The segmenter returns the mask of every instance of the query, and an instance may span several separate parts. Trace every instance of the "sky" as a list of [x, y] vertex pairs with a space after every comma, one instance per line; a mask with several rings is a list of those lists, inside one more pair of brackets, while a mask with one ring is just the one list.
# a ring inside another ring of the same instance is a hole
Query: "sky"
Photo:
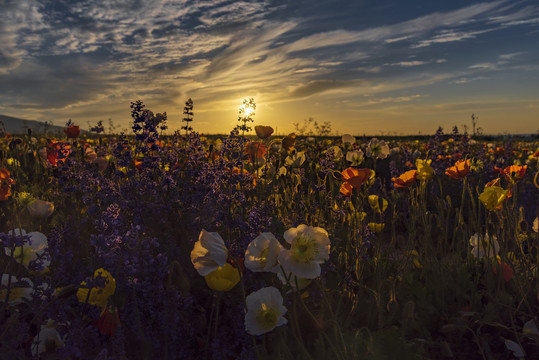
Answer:
[[444, 0], [297, 0], [238, 1], [216, 0], [0, 0], [0, 114], [63, 125], [70, 119], [85, 129], [103, 119], [106, 129], [111, 118], [117, 131], [131, 128], [130, 103], [140, 99], [154, 113], [167, 112], [170, 132], [181, 128], [185, 101], [190, 97], [194, 104], [193, 130], [203, 133], [227, 133], [238, 124], [238, 111], [244, 99], [253, 98], [257, 105], [253, 125], [271, 126], [280, 134], [295, 131], [295, 124], [311, 118], [319, 123], [330, 122], [333, 134], [372, 135], [395, 134], [433, 134], [440, 125], [449, 133], [454, 125], [472, 127], [472, 113], [485, 134], [517, 134], [539, 132], [539, 0], [500, 0], [494, 1]]

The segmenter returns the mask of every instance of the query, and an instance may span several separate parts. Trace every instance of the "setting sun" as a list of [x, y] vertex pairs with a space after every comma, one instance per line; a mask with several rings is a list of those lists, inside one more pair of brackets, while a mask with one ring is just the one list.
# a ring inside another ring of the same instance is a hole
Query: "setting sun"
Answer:
[[255, 115], [256, 105], [254, 98], [247, 98], [243, 100], [243, 104], [240, 106], [239, 111], [239, 116], [242, 118], [249, 118]]
[[240, 113], [244, 116], [248, 117], [252, 114], [254, 113], [254, 109], [251, 107], [247, 105], [242, 105], [240, 108]]

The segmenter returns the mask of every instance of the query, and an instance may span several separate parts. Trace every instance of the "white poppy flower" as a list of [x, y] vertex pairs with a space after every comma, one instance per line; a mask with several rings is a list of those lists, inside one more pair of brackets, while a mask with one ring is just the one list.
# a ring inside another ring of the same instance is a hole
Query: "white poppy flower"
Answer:
[[356, 142], [356, 138], [353, 136], [349, 134], [344, 134], [341, 139], [343, 144], [355, 144]]
[[282, 248], [280, 244], [273, 234], [268, 232], [266, 232], [261, 234], [249, 244], [246, 251], [244, 265], [250, 270], [254, 272], [275, 272], [279, 269], [278, 260], [278, 255]]
[[215, 150], [219, 152], [223, 150], [224, 144], [224, 143], [219, 140], [221, 139], [217, 139], [220, 141], [217, 141], [214, 147]]
[[85, 159], [90, 163], [94, 163], [98, 157], [97, 154], [93, 148], [89, 147], [87, 147], [85, 151]]
[[333, 153], [333, 159], [334, 161], [338, 161], [342, 159], [343, 157], [343, 153], [340, 147], [338, 146], [332, 146], [325, 152], [329, 152], [332, 151]]
[[[41, 257], [47, 249], [48, 245], [47, 238], [42, 232], [31, 232], [27, 234], [25, 230], [21, 229], [10, 230], [8, 234], [12, 236], [23, 236], [28, 235], [30, 243], [14, 248], [13, 254], [9, 248], [5, 248], [6, 255], [14, 258], [19, 263], [28, 268], [29, 263]], [[50, 264], [50, 259], [43, 257], [41, 263], [43, 267], [48, 267]]]
[[355, 151], [348, 151], [346, 155], [346, 160], [350, 162], [351, 162], [351, 166], [358, 166], [363, 162], [364, 158], [364, 154], [362, 150], [359, 150]]
[[306, 159], [305, 152], [296, 152], [293, 154], [288, 156], [285, 160], [285, 164], [286, 166], [295, 167], [299, 167], [304, 163]]
[[488, 233], [484, 237], [476, 233], [470, 239], [470, 244], [473, 248], [472, 250], [472, 254], [475, 258], [480, 259], [485, 257], [490, 258], [495, 258], [499, 251], [499, 244], [495, 236], [489, 237]]
[[201, 276], [205, 276], [214, 271], [225, 264], [228, 256], [228, 251], [221, 236], [216, 232], [209, 232], [203, 229], [199, 235], [199, 239], [195, 244], [191, 254], [191, 261], [197, 271]]
[[261, 335], [270, 331], [276, 327], [286, 324], [287, 320], [283, 316], [287, 311], [286, 307], [283, 304], [283, 298], [279, 291], [274, 287], [266, 287], [252, 293], [246, 297], [247, 312], [245, 316], [245, 327], [248, 334], [255, 335]]
[[23, 299], [31, 300], [31, 296], [33, 293], [33, 284], [31, 280], [27, 278], [18, 279], [14, 276], [11, 276], [11, 280], [8, 274], [3, 274], [2, 277], [0, 289], [0, 303], [4, 302], [8, 294], [7, 288], [9, 283], [11, 281], [8, 302], [13, 305], [19, 304], [23, 302]]
[[278, 258], [279, 262], [285, 271], [293, 274], [301, 278], [313, 279], [319, 276], [321, 271], [320, 264], [329, 259], [330, 247], [330, 242], [327, 231], [318, 227], [313, 227], [302, 224], [296, 228], [291, 228], [284, 233], [284, 238], [291, 246], [289, 250], [282, 250], [279, 254]]
[[380, 159], [384, 159], [389, 155], [390, 151], [389, 147], [384, 140], [379, 140], [376, 138], [372, 138], [369, 143], [367, 147], [366, 152], [368, 157]]
[[50, 216], [54, 211], [54, 205], [52, 202], [48, 202], [40, 199], [36, 199], [27, 204], [27, 208], [31, 216], [38, 218], [46, 218]]
[[49, 320], [46, 325], [42, 325], [40, 332], [36, 336], [31, 346], [31, 351], [33, 356], [36, 357], [38, 356], [47, 350], [47, 342], [54, 343], [56, 348], [61, 347], [64, 345], [63, 341], [56, 329], [55, 325], [53, 320]]

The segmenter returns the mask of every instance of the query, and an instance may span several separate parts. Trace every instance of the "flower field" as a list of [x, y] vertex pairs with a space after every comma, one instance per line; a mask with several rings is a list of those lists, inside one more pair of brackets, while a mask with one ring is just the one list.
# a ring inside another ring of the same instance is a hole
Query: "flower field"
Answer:
[[446, 135], [441, 130], [426, 140], [386, 140], [351, 136], [331, 137], [274, 136], [271, 126], [255, 126], [256, 135], [245, 135], [246, 123], [226, 136], [203, 137], [192, 131], [163, 136], [161, 130], [167, 115], [150, 113], [140, 101], [132, 104], [133, 134], [83, 136], [77, 126], [70, 123], [62, 137], [5, 135], [0, 141], [0, 248], [0, 359], [488, 359], [539, 358], [539, 233], [539, 141], [485, 140], [454, 132]]

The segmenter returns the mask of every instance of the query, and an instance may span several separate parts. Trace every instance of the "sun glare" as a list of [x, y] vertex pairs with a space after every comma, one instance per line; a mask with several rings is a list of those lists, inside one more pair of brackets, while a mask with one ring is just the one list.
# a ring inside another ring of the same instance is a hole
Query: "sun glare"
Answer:
[[254, 111], [254, 110], [251, 106], [247, 105], [242, 105], [240, 108], [241, 113], [245, 115], [243, 116], [249, 117]]
[[241, 105], [239, 109], [240, 117], [249, 118], [255, 115], [256, 105], [256, 104], [253, 98], [243, 99], [243, 104]]

